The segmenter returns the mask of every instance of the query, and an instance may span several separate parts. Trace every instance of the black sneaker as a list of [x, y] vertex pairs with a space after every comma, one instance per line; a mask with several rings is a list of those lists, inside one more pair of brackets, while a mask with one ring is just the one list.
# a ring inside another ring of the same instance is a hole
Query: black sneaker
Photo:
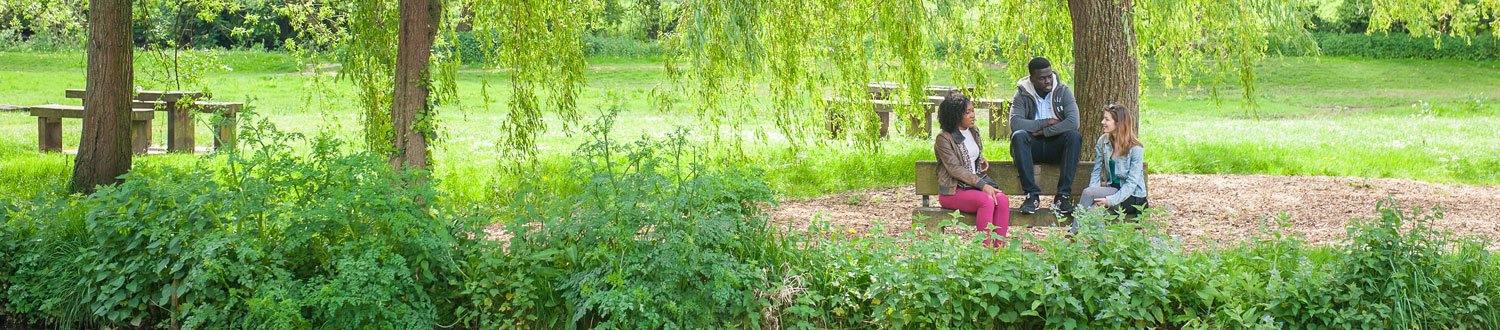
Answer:
[[1055, 196], [1054, 200], [1051, 207], [1058, 212], [1064, 214], [1071, 214], [1074, 210], [1074, 204], [1070, 200], [1070, 195], [1060, 194]]
[[1024, 201], [1022, 204], [1020, 209], [1022, 213], [1027, 214], [1035, 214], [1039, 207], [1039, 196], [1036, 194], [1027, 193]]

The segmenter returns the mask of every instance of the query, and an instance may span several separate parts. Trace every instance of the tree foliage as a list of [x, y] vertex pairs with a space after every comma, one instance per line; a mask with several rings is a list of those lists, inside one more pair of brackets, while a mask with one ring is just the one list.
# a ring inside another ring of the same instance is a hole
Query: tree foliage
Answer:
[[[895, 80], [904, 86], [927, 87], [939, 70], [950, 72], [956, 84], [976, 86], [981, 96], [1009, 98], [1014, 79], [1027, 75], [1023, 63], [1035, 56], [1049, 56], [1066, 82], [1074, 66], [1091, 64], [1073, 62], [1072, 27], [1067, 1], [974, 0], [842, 1], [773, 0], [755, 1], [683, 2], [678, 17], [677, 31], [668, 44], [672, 54], [668, 67], [684, 66], [675, 77], [699, 115], [712, 123], [726, 116], [721, 97], [739, 94], [729, 87], [757, 77], [770, 80], [772, 111], [779, 129], [792, 140], [813, 136], [826, 118], [871, 116], [868, 109], [853, 105], [835, 108], [836, 116], [806, 109], [825, 95], [863, 100], [869, 81]], [[1127, 41], [1158, 77], [1171, 86], [1182, 84], [1217, 86], [1224, 81], [1237, 81], [1245, 90], [1244, 99], [1254, 99], [1252, 68], [1264, 58], [1269, 39], [1304, 38], [1307, 18], [1295, 10], [1297, 1], [1137, 0], [1127, 13], [1137, 32]], [[900, 99], [911, 105], [921, 102], [926, 95], [921, 88], [906, 88]], [[984, 74], [988, 64], [1003, 62], [1009, 75], [996, 78]], [[907, 120], [922, 117], [921, 107], [907, 106], [897, 110], [899, 117]], [[874, 130], [857, 126], [866, 141], [873, 138]]]
[[[1371, 33], [1388, 31], [1399, 26], [1404, 28], [1415, 36], [1447, 36], [1460, 37], [1466, 40], [1471, 36], [1486, 30], [1496, 36], [1500, 36], [1500, 0], [1373, 0], [1369, 25]], [[1435, 47], [1441, 47], [1441, 38], [1433, 38]]]

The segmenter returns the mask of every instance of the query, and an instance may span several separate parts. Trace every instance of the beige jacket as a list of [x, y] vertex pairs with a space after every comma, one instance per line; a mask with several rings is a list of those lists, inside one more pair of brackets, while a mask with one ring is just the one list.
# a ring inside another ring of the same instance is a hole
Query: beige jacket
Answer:
[[[978, 186], [981, 179], [974, 173], [970, 172], [969, 167], [963, 163], [968, 156], [960, 141], [955, 141], [954, 134], [941, 130], [935, 139], [934, 148], [939, 168], [937, 172], [939, 195], [952, 195], [956, 193], [957, 184], [961, 182], [969, 186]], [[978, 128], [970, 128], [970, 135], [974, 137], [975, 142], [982, 154], [976, 158], [975, 169], [980, 169], [987, 160], [982, 156], [983, 144]]]

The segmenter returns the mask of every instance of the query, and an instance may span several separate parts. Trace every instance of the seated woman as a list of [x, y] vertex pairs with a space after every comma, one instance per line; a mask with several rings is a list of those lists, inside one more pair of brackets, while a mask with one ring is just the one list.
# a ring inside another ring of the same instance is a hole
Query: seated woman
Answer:
[[940, 203], [942, 207], [976, 214], [976, 226], [981, 235], [987, 236], [992, 231], [989, 227], [993, 224], [995, 237], [986, 237], [984, 244], [988, 247], [1003, 246], [1009, 223], [1009, 204], [1007, 196], [985, 176], [990, 163], [981, 155], [982, 143], [979, 131], [975, 126], [974, 106], [966, 96], [958, 94], [949, 95], [939, 106], [938, 118], [941, 129], [935, 139], [934, 149], [939, 167], [937, 172]]
[[1078, 208], [1084, 210], [1103, 205], [1113, 214], [1117, 214], [1121, 211], [1131, 216], [1139, 215], [1142, 209], [1147, 208], [1147, 191], [1144, 179], [1143, 161], [1144, 149], [1143, 144], [1138, 140], [1136, 114], [1123, 106], [1112, 104], [1104, 109], [1105, 113], [1102, 120], [1103, 132], [1096, 145], [1095, 165], [1090, 176], [1090, 186], [1083, 191]]

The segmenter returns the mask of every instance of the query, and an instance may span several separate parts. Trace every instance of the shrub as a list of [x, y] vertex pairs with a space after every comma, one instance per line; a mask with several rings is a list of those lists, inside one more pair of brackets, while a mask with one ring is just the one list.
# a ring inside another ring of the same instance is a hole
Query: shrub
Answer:
[[4, 296], [12, 311], [65, 324], [146, 327], [245, 327], [400, 328], [429, 327], [451, 318], [453, 288], [459, 282], [453, 247], [475, 235], [470, 225], [452, 212], [428, 211], [415, 201], [434, 198], [430, 188], [408, 185], [420, 173], [392, 171], [383, 157], [365, 153], [343, 153], [337, 140], [324, 137], [313, 139], [311, 152], [292, 152], [287, 143], [300, 138], [263, 125], [246, 130], [247, 154], [220, 154], [191, 169], [141, 165], [131, 171], [122, 184], [104, 188], [89, 197], [52, 200], [12, 221], [29, 241], [45, 243], [18, 252], [13, 284]]
[[[655, 41], [643, 41], [628, 37], [610, 36], [603, 36], [592, 34], [587, 34], [583, 38], [586, 56], [632, 57], [648, 57], [661, 56], [665, 51], [660, 43]], [[479, 64], [491, 63], [489, 58], [494, 56], [494, 52], [490, 47], [505, 47], [498, 44], [488, 47], [482, 39], [487, 32], [477, 31], [455, 33], [455, 39], [447, 49], [439, 49], [439, 51], [447, 53], [457, 52], [464, 63]]]
[[[1500, 60], [1500, 39], [1487, 34], [1472, 37], [1469, 41], [1463, 39], [1450, 37], [1439, 37], [1442, 48], [1436, 48], [1432, 37], [1415, 37], [1400, 33], [1366, 35], [1357, 33], [1350, 34], [1338, 33], [1314, 33], [1313, 35], [1323, 55], [1336, 56], [1348, 56], [1379, 59], [1447, 59], [1473, 61], [1489, 61]], [[1275, 45], [1272, 50], [1286, 54], [1301, 55], [1305, 52], [1296, 49], [1289, 45]]]
[[[617, 143], [608, 138], [613, 114], [589, 128], [592, 138], [578, 149], [572, 177], [562, 180], [578, 186], [576, 194], [556, 197], [537, 195], [519, 197], [528, 204], [506, 226], [505, 254], [474, 255], [468, 272], [479, 277], [467, 283], [464, 291], [471, 303], [459, 313], [465, 324], [482, 328], [557, 328], [575, 325], [605, 328], [675, 328], [746, 327], [753, 323], [760, 304], [752, 292], [763, 284], [774, 238], [759, 205], [772, 202], [770, 190], [754, 172], [736, 169], [714, 170], [704, 167], [687, 145], [682, 131], [659, 140], [647, 138], [633, 143]], [[540, 190], [524, 188], [522, 194], [535, 194]]]

